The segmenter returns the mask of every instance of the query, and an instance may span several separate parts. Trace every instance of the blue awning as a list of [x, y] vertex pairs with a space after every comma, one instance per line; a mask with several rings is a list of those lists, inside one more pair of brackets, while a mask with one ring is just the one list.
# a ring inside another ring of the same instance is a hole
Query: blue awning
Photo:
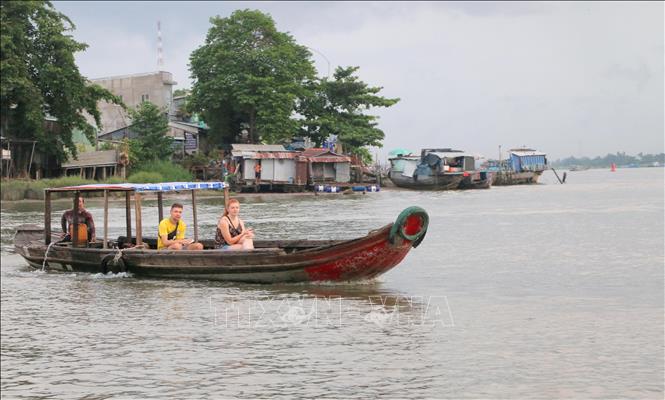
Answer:
[[164, 192], [186, 190], [221, 190], [228, 186], [223, 182], [176, 182], [154, 183], [132, 183], [110, 184], [93, 184], [46, 189], [52, 191], [93, 191], [106, 190], [146, 192]]

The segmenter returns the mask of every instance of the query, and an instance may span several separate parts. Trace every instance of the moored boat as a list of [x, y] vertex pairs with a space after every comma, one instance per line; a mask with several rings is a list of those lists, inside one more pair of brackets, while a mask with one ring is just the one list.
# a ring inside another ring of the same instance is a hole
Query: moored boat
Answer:
[[[203, 279], [265, 283], [284, 282], [349, 281], [369, 279], [384, 273], [401, 262], [411, 248], [418, 246], [425, 236], [428, 225], [428, 214], [420, 207], [409, 207], [399, 214], [395, 222], [370, 232], [366, 236], [349, 240], [254, 240], [255, 250], [225, 251], [213, 249], [213, 240], [199, 240], [196, 217], [196, 191], [200, 189], [223, 189], [227, 199], [228, 190], [222, 182], [200, 183], [132, 184], [110, 185], [86, 185], [62, 188], [46, 189], [44, 227], [25, 225], [18, 227], [15, 239], [15, 249], [32, 267], [97, 273], [118, 272], [130, 272], [136, 276], [170, 278]], [[162, 217], [162, 193], [191, 191], [194, 222], [194, 239], [204, 245], [204, 250], [194, 251], [154, 250], [157, 238], [143, 238], [141, 224], [141, 197], [148, 193], [157, 193], [160, 221]], [[103, 191], [105, 200], [103, 240], [81, 245], [75, 229], [71, 242], [52, 242], [50, 196], [52, 192], [72, 192], [74, 196], [74, 215], [77, 215], [78, 198], [82, 192]], [[108, 196], [110, 192], [125, 192], [126, 235], [113, 239], [108, 238]], [[134, 195], [135, 217], [135, 235], [132, 235], [130, 198]]]
[[508, 185], [531, 184], [537, 183], [539, 178], [548, 167], [546, 154], [529, 148], [519, 148], [509, 150], [509, 158], [500, 162], [499, 169], [495, 172], [492, 184], [498, 186]]
[[391, 168], [389, 175], [392, 182], [397, 186], [411, 189], [430, 190], [442, 190], [467, 189], [488, 187], [491, 183], [491, 174], [483, 173], [475, 169], [475, 157], [462, 151], [446, 148], [442, 149], [423, 149], [420, 156], [409, 155], [390, 158]]

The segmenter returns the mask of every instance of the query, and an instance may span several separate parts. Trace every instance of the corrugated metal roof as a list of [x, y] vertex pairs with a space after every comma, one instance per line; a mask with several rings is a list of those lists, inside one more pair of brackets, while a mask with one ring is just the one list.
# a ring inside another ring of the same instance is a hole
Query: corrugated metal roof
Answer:
[[77, 160], [69, 160], [62, 164], [62, 168], [76, 168], [98, 166], [112, 166], [117, 164], [118, 158], [116, 150], [106, 150], [104, 151], [96, 151], [80, 153], [79, 152]]
[[390, 157], [389, 160], [397, 160], [401, 159], [408, 160], [420, 160], [421, 157], [416, 155], [403, 155], [395, 157]]
[[324, 148], [308, 148], [310, 149], [305, 149], [302, 153], [303, 156], [309, 157], [318, 156], [322, 154], [330, 153], [335, 154], [328, 149]]
[[280, 151], [261, 152], [249, 151], [235, 151], [234, 149], [231, 153], [233, 157], [241, 157], [251, 159], [295, 159], [299, 154], [298, 152]]
[[351, 162], [351, 158], [347, 156], [342, 156], [336, 155], [338, 156], [328, 156], [312, 157], [308, 157], [308, 160], [313, 163], [328, 163]]
[[448, 158], [467, 157], [474, 157], [474, 155], [468, 153], [460, 152], [430, 152], [427, 154], [433, 154], [439, 157], [440, 158]]
[[347, 156], [337, 154], [328, 149], [322, 148], [311, 148], [303, 151], [301, 154], [306, 157], [312, 162], [351, 162], [351, 158]]
[[232, 144], [232, 150], [237, 151], [245, 152], [270, 151], [286, 151], [283, 145], [268, 145], [246, 144]]
[[295, 159], [299, 154], [295, 152], [257, 152], [253, 158], [260, 159]]
[[175, 121], [169, 121], [168, 123], [169, 127], [170, 127], [182, 130], [186, 132], [194, 134], [198, 134], [200, 129], [196, 126], [189, 124], [182, 123]]
[[545, 153], [531, 149], [517, 149], [513, 150], [510, 150], [510, 153], [515, 155], [519, 157], [532, 156], [546, 156], [546, 153]]

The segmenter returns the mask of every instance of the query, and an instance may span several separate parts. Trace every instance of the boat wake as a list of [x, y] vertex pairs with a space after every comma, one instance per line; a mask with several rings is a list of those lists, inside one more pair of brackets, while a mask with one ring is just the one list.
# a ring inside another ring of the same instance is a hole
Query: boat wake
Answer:
[[93, 275], [92, 274], [92, 279], [115, 279], [132, 278], [133, 274], [129, 272], [122, 272], [115, 274], [113, 272], [109, 272], [105, 274], [101, 273], [97, 273]]

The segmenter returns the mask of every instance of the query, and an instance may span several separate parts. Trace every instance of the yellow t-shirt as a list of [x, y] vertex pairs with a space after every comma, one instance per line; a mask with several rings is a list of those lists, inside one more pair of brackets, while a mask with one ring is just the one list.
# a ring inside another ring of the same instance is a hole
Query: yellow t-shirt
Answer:
[[[161, 235], [167, 235], [172, 232], [176, 229], [176, 224], [171, 222], [170, 218], [165, 218], [159, 223], [158, 232], [158, 237], [157, 248], [161, 249], [165, 247], [162, 242]], [[185, 237], [186, 226], [184, 222], [180, 220], [177, 233], [175, 239], [184, 239]]]

